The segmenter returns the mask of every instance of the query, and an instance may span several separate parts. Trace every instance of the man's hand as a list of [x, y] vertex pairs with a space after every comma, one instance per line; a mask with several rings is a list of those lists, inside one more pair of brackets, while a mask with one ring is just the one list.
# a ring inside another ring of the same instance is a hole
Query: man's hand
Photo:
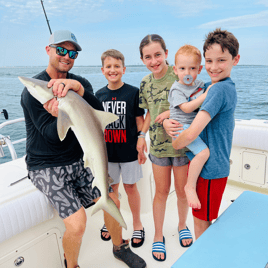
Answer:
[[58, 117], [58, 102], [56, 98], [54, 98], [50, 100], [43, 105], [44, 109], [46, 109], [52, 116], [57, 117]]
[[76, 80], [70, 79], [51, 79], [48, 84], [48, 88], [52, 87], [53, 85], [53, 92], [54, 96], [60, 97], [64, 97], [70, 89], [74, 91], [82, 97], [84, 94], [84, 88], [81, 83]]

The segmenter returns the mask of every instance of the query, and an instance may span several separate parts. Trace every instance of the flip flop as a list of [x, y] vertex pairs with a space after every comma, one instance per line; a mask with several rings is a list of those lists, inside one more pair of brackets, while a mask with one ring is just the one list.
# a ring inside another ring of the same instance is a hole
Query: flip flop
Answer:
[[100, 231], [101, 233], [101, 239], [104, 241], [109, 241], [111, 238], [110, 234], [108, 238], [107, 238], [102, 235], [102, 233], [109, 233], [109, 232], [106, 227], [105, 225], [105, 223]]
[[188, 245], [183, 245], [182, 240], [189, 239], [193, 239], [193, 238], [190, 231], [186, 225], [186, 229], [181, 229], [183, 230], [179, 231], [179, 237], [180, 243], [182, 247], [190, 247], [192, 245], [193, 241]]
[[[161, 262], [166, 260], [166, 256], [165, 241], [165, 237], [163, 237], [163, 242], [154, 242], [152, 246], [152, 254], [153, 258], [157, 261], [160, 261]], [[153, 252], [162, 253], [164, 253], [164, 259], [158, 259], [158, 258], [154, 256]]]
[[[136, 230], [136, 231], [134, 230], [131, 241], [131, 246], [135, 248], [137, 248], [143, 245], [145, 238], [145, 232], [143, 227], [143, 230]], [[141, 241], [137, 243], [132, 242], [135, 240], [133, 239], [140, 239]]]

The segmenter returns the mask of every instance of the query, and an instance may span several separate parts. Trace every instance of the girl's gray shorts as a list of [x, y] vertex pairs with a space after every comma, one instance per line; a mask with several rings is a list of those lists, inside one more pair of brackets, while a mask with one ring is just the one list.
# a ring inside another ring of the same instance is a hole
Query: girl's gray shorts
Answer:
[[188, 164], [189, 162], [189, 160], [187, 156], [181, 157], [167, 157], [159, 158], [151, 154], [149, 154], [149, 158], [153, 164], [160, 166], [183, 166]]
[[94, 204], [93, 200], [101, 196], [99, 189], [95, 186], [92, 190], [92, 183], [94, 178], [89, 168], [85, 168], [82, 159], [70, 165], [43, 169], [30, 171], [28, 175], [33, 184], [42, 192], [46, 195], [52, 205], [58, 212], [60, 217], [64, 219], [71, 215], [77, 211], [83, 206], [86, 208]]
[[134, 184], [140, 180], [143, 177], [141, 164], [140, 166], [137, 159], [136, 161], [129, 162], [119, 163], [108, 162], [108, 170], [109, 174], [113, 180], [113, 183], [110, 185], [117, 184], [120, 182], [120, 174], [122, 177], [122, 182], [125, 184]]

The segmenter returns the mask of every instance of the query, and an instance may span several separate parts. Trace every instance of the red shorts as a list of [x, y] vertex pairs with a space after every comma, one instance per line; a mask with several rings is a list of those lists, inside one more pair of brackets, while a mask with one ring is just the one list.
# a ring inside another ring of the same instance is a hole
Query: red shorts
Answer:
[[201, 204], [201, 209], [193, 209], [192, 212], [193, 216], [201, 220], [208, 221], [212, 221], [212, 220], [217, 218], [222, 198], [223, 192], [224, 192], [228, 177], [216, 179], [212, 179], [210, 180], [199, 177], [197, 183], [196, 191]]

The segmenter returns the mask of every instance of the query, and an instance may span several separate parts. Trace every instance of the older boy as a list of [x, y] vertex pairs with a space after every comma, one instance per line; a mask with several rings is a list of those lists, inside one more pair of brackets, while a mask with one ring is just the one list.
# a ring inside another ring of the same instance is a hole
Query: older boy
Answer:
[[[205, 86], [212, 85], [203, 104], [199, 112], [188, 129], [182, 132], [176, 139], [174, 143], [174, 148], [178, 149], [186, 146], [194, 140], [199, 134], [210, 150], [210, 157], [204, 166], [197, 183], [197, 192], [201, 205], [201, 210], [193, 209], [195, 231], [196, 239], [211, 225], [211, 221], [217, 218], [222, 197], [230, 170], [229, 159], [231, 149], [234, 124], [234, 115], [237, 99], [235, 86], [230, 77], [232, 67], [238, 64], [240, 57], [238, 53], [239, 47], [239, 43], [233, 34], [225, 30], [217, 29], [207, 35], [203, 48], [203, 54], [205, 58], [205, 67], [212, 81]], [[165, 121], [165, 126], [169, 134], [173, 135], [175, 123], [169, 125]]]
[[[133, 217], [133, 227], [134, 231], [131, 243], [133, 247], [141, 247], [145, 238], [145, 234], [140, 217], [140, 196], [136, 184], [142, 177], [142, 170], [138, 160], [138, 153], [136, 148], [138, 133], [141, 129], [143, 124], [144, 118], [143, 119], [144, 110], [139, 107], [139, 89], [122, 82], [122, 77], [125, 72], [124, 55], [115, 49], [111, 49], [104, 52], [101, 57], [102, 63], [102, 72], [108, 81], [108, 85], [97, 91], [96, 96], [102, 103], [105, 111], [114, 113], [119, 116], [119, 120], [107, 126], [105, 132], [105, 136], [108, 154], [108, 171], [113, 180], [112, 187], [118, 197], [118, 191], [120, 179], [120, 173], [122, 176], [123, 184], [128, 197], [129, 204]], [[104, 241], [111, 239], [104, 225], [101, 231], [101, 237]]]

